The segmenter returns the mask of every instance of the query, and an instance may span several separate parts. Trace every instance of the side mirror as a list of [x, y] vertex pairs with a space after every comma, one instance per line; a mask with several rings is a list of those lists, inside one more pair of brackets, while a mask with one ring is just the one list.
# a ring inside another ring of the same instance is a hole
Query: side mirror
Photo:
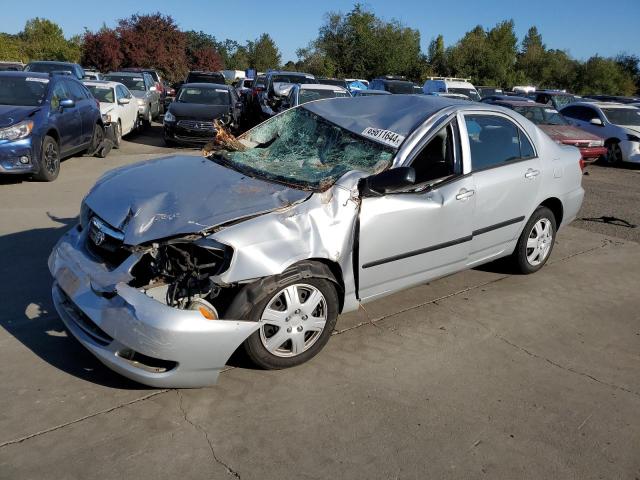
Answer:
[[130, 103], [130, 100], [131, 99], [122, 97], [123, 98], [118, 99], [118, 104], [121, 105], [125, 105]]
[[65, 109], [71, 108], [75, 107], [76, 104], [74, 100], [72, 99], [61, 99], [59, 103], [60, 108]]
[[369, 177], [364, 180], [364, 194], [369, 193], [375, 195], [381, 195], [404, 189], [411, 186], [415, 183], [415, 170], [411, 167], [400, 167], [390, 169]]
[[601, 119], [597, 118], [592, 118], [589, 123], [593, 125], [599, 126], [603, 126], [603, 123]]

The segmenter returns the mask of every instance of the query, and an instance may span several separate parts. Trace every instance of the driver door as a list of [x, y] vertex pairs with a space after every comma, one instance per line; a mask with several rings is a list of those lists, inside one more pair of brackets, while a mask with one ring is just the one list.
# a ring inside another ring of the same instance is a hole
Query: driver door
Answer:
[[464, 268], [470, 252], [475, 204], [475, 189], [472, 176], [463, 174], [459, 132], [455, 119], [434, 133], [428, 133], [410, 156], [410, 164], [416, 171], [416, 184], [410, 191], [388, 194], [376, 197], [369, 196], [362, 199], [359, 223], [358, 271], [359, 282], [358, 295], [361, 300], [366, 301], [455, 272]]

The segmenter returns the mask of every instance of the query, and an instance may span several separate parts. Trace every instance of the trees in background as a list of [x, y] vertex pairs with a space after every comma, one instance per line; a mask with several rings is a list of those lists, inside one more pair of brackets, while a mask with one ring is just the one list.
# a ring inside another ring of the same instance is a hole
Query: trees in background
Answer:
[[[433, 75], [467, 77], [476, 84], [509, 87], [518, 84], [531, 84], [543, 88], [562, 88], [578, 93], [632, 94], [640, 90], [640, 60], [639, 56], [622, 53], [613, 59], [596, 55], [584, 61], [573, 59], [567, 51], [547, 48], [538, 29], [532, 26], [519, 44], [512, 20], [505, 20], [488, 29], [476, 26], [448, 48], [442, 35], [436, 36], [430, 43], [425, 56], [420, 49], [420, 32], [405, 26], [397, 20], [385, 21], [360, 4], [356, 4], [349, 13], [331, 12], [327, 14], [316, 38], [305, 47], [297, 50], [298, 61], [288, 61], [283, 68], [308, 72], [319, 76], [369, 78], [386, 74], [403, 75], [418, 82]], [[200, 31], [182, 31], [170, 16], [155, 13], [146, 15], [138, 14], [119, 20], [115, 28], [105, 26], [94, 32], [86, 30], [83, 36], [66, 39], [59, 25], [45, 19], [35, 18], [26, 22], [23, 32], [13, 35], [0, 33], [0, 60], [28, 61], [33, 60], [66, 60], [107, 71], [130, 66], [158, 68], [170, 81], [182, 80], [189, 69], [214, 71], [223, 69], [244, 70], [251, 68], [261, 71], [281, 67], [281, 54], [273, 38], [267, 32], [242, 44], [233, 39], [218, 40], [211, 34]]]

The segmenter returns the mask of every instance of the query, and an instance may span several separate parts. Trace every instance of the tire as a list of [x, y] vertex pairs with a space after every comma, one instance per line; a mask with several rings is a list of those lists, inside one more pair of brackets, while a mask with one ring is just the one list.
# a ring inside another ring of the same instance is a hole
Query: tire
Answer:
[[93, 133], [91, 141], [87, 150], [88, 154], [99, 156], [98, 149], [104, 140], [105, 136], [104, 130], [100, 124], [95, 124]]
[[619, 142], [615, 141], [611, 141], [607, 143], [607, 153], [604, 157], [605, 163], [612, 166], [616, 165], [620, 165], [622, 162], [622, 152], [619, 145]]
[[52, 136], [45, 136], [42, 145], [40, 156], [40, 168], [37, 174], [35, 174], [33, 178], [38, 181], [50, 182], [55, 180], [58, 177], [60, 169], [60, 152], [58, 143]]
[[165, 137], [164, 138], [164, 142], [166, 147], [172, 147], [172, 148], [177, 146], [176, 142], [172, 140]]
[[149, 105], [146, 118], [144, 119], [145, 127], [145, 128], [149, 128], [152, 126], [153, 116], [152, 118], [151, 106]]
[[[264, 369], [279, 369], [288, 368], [304, 363], [319, 353], [329, 340], [337, 319], [339, 307], [339, 299], [334, 283], [324, 278], [296, 278], [276, 283], [277, 287], [252, 306], [246, 318], [251, 321], [262, 321], [263, 325], [243, 343], [243, 347], [249, 359], [257, 366]], [[313, 301], [313, 305], [305, 304]], [[298, 301], [292, 300], [297, 296]]]
[[518, 241], [512, 257], [513, 264], [517, 271], [523, 274], [530, 274], [538, 271], [544, 266], [551, 254], [555, 243], [557, 228], [555, 217], [551, 210], [543, 206], [539, 206], [534, 212], [527, 223]]
[[114, 127], [115, 128], [114, 137], [114, 148], [119, 149], [121, 145], [122, 141], [122, 128], [120, 120], [117, 121]]

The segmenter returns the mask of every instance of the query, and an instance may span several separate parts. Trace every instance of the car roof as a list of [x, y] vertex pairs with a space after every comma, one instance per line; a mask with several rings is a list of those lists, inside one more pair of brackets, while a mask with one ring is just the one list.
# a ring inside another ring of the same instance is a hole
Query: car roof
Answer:
[[291, 71], [274, 70], [274, 71], [267, 72], [265, 75], [284, 74], [289, 75], [302, 76], [306, 77], [315, 78], [314, 75], [308, 73]]
[[300, 90], [301, 89], [325, 90], [332, 91], [338, 90], [346, 92], [348, 90], [345, 88], [337, 85], [319, 84], [303, 84], [299, 85]]
[[109, 76], [114, 75], [128, 77], [140, 77], [141, 75], [142, 74], [147, 73], [148, 75], [148, 72], [140, 72], [120, 71], [115, 71], [105, 74], [105, 76]]
[[28, 77], [41, 78], [48, 79], [52, 77], [47, 73], [37, 72], [21, 71], [0, 71], [0, 75], [4, 76], [23, 77]]
[[82, 82], [86, 85], [97, 86], [106, 86], [114, 88], [119, 85], [125, 86], [119, 82], [114, 81], [98, 80], [87, 80]]
[[28, 63], [31, 64], [43, 64], [62, 65], [76, 65], [76, 64], [72, 62], [58, 61], [32, 61]]
[[202, 82], [194, 82], [192, 83], [186, 83], [181, 86], [181, 88], [189, 87], [194, 88], [198, 88], [221, 89], [230, 90], [234, 87], [229, 85], [223, 84], [210, 83]]
[[637, 107], [632, 106], [632, 105], [614, 102], [574, 102], [564, 107], [573, 106], [593, 106], [599, 108], [610, 108], [631, 109], [636, 109]]
[[440, 97], [396, 94], [398, 95], [389, 95], [359, 96], [352, 98], [339, 98], [327, 99], [320, 102], [310, 102], [297, 108], [303, 108], [339, 126], [359, 135], [366, 129], [370, 127], [390, 131], [406, 137], [427, 119], [437, 112], [448, 107], [458, 105], [468, 107], [470, 102], [463, 100], [458, 100]]
[[364, 94], [377, 95], [392, 95], [391, 93], [385, 90], [373, 89], [365, 89], [361, 90], [355, 90], [356, 92], [360, 92]]
[[525, 107], [534, 107], [553, 108], [548, 105], [540, 103], [530, 101], [522, 100], [515, 100], [501, 99], [493, 102], [493, 104], [498, 105], [518, 106]]

